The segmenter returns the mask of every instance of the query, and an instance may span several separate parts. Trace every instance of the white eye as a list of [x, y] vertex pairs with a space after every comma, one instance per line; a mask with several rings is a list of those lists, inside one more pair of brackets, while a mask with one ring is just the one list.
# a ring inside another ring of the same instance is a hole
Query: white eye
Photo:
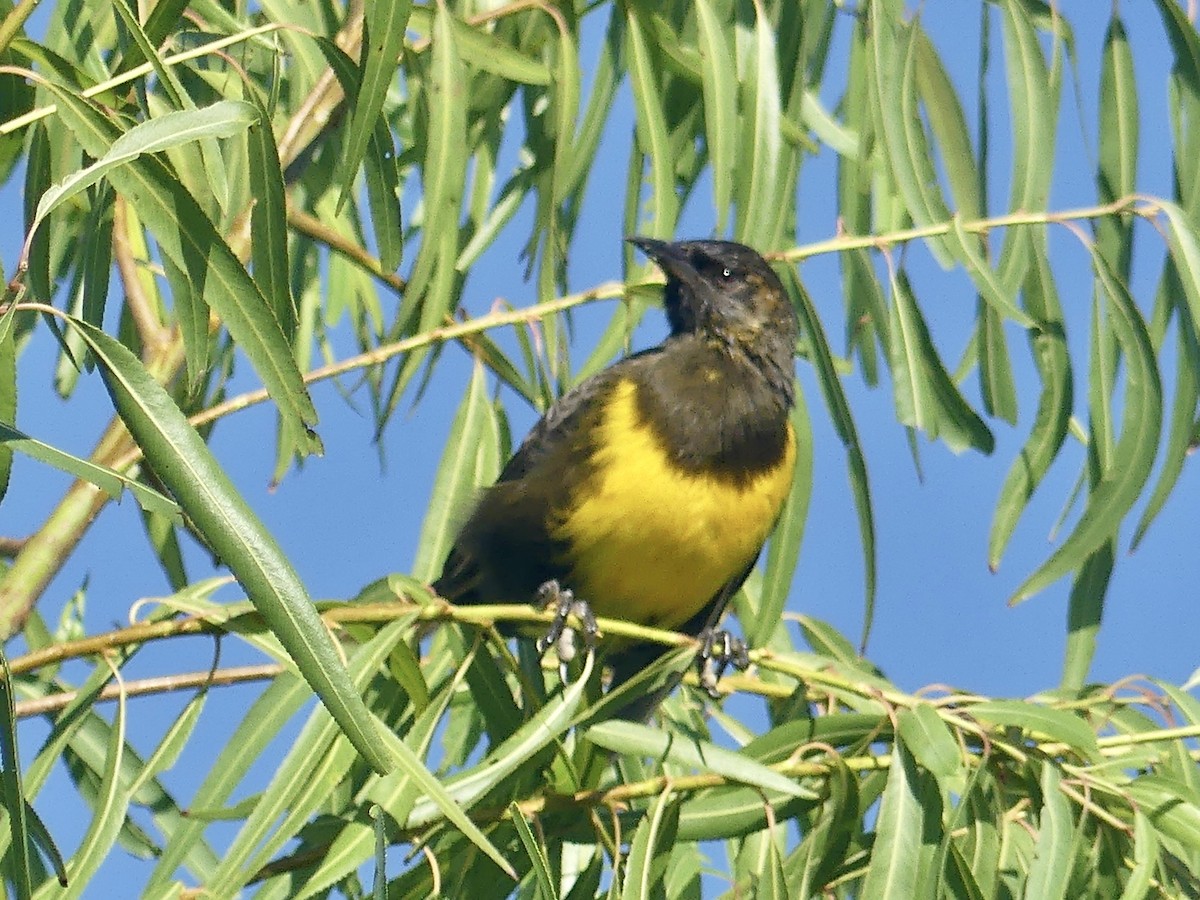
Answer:
[[722, 269], [722, 277], [727, 278], [731, 277], [731, 270], [727, 267]]

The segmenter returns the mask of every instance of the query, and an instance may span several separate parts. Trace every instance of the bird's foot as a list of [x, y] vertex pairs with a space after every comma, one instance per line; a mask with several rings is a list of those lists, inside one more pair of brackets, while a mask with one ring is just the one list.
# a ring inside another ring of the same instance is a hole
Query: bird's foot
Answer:
[[546, 634], [536, 642], [539, 654], [544, 654], [550, 647], [554, 647], [559, 660], [561, 674], [566, 682], [566, 668], [577, 654], [576, 629], [568, 622], [571, 616], [576, 617], [582, 625], [582, 643], [589, 653], [595, 648], [599, 631], [595, 616], [586, 601], [575, 597], [573, 591], [560, 585], [556, 579], [541, 584], [536, 593], [534, 603], [540, 609], [553, 609], [555, 616]]
[[719, 698], [717, 683], [727, 669], [731, 666], [743, 672], [750, 664], [747, 646], [742, 639], [724, 630], [716, 630], [709, 628], [700, 634], [701, 650], [697, 658], [697, 668], [701, 687], [713, 699]]

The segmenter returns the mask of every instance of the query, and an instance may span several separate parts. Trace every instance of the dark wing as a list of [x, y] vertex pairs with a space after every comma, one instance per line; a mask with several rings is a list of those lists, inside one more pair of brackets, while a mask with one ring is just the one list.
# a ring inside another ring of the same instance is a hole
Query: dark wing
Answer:
[[589, 425], [594, 424], [585, 420], [597, 412], [592, 401], [635, 368], [644, 366], [662, 351], [660, 346], [627, 357], [577, 385], [559, 398], [534, 426], [498, 477], [497, 483], [521, 479], [534, 472], [540, 464], [562, 450], [564, 442], [585, 436]]
[[624, 359], [576, 386], [558, 399], [536, 424], [467, 520], [446, 560], [441, 577], [432, 585], [438, 594], [459, 603], [516, 602], [530, 598], [538, 586], [551, 578], [563, 578], [567, 573], [558, 562], [564, 549], [556, 544], [548, 532], [548, 520], [569, 501], [579, 481], [587, 475], [587, 461], [592, 453], [591, 440], [603, 409], [599, 399], [635, 367], [645, 366], [658, 348]]

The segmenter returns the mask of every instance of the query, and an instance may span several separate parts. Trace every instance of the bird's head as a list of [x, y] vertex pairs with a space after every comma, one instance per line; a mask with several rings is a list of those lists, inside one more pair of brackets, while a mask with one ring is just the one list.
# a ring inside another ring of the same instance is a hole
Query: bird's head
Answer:
[[666, 276], [664, 304], [673, 335], [696, 334], [718, 340], [762, 362], [785, 363], [790, 372], [798, 334], [798, 327], [794, 308], [778, 276], [758, 252], [744, 245], [728, 241], [696, 240], [671, 243], [643, 237], [629, 239], [659, 265]]

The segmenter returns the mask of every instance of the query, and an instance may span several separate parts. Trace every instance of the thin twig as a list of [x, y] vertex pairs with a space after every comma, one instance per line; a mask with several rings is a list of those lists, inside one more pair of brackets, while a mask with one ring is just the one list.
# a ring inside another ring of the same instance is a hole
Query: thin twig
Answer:
[[[107, 701], [118, 699], [122, 694], [127, 697], [161, 694], [194, 688], [231, 685], [272, 679], [286, 671], [285, 667], [276, 663], [262, 664], [192, 672], [127, 681], [122, 689], [117, 685], [106, 685], [97, 696], [96, 701]], [[18, 701], [14, 704], [16, 718], [26, 718], [58, 711], [68, 706], [78, 695], [78, 691], [66, 691], [33, 699]]]

